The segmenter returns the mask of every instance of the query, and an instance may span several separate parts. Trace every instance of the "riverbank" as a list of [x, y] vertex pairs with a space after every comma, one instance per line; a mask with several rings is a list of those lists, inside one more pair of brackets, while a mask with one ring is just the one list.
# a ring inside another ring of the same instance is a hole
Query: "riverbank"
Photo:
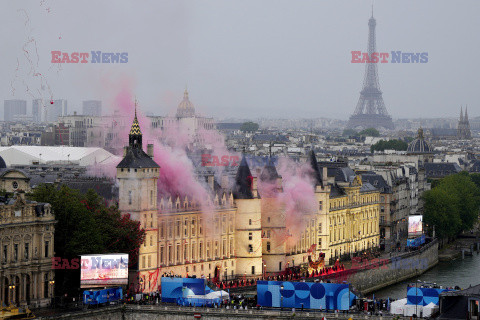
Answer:
[[475, 252], [480, 250], [480, 233], [476, 233], [462, 234], [456, 240], [451, 243], [445, 245], [439, 252], [439, 260], [444, 262], [454, 260], [462, 257], [462, 250], [463, 252], [463, 257], [473, 255]]
[[473, 256], [465, 256], [465, 259], [458, 259], [447, 261], [441, 261], [435, 266], [423, 274], [410, 279], [405, 280], [391, 286], [372, 292], [376, 297], [384, 299], [388, 298], [397, 299], [405, 298], [407, 293], [407, 285], [418, 281], [430, 283], [435, 283], [440, 286], [447, 287], [458, 286], [463, 289], [480, 283], [478, 275], [480, 272], [480, 255], [475, 252]]

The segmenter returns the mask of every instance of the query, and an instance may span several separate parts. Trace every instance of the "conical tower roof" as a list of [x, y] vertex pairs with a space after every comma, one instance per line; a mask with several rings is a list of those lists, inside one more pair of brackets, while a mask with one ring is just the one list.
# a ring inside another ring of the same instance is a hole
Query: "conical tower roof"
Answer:
[[311, 167], [313, 170], [313, 177], [316, 185], [319, 185], [323, 187], [323, 182], [322, 175], [318, 166], [318, 163], [315, 154], [316, 153], [312, 150], [310, 154], [310, 163]]
[[253, 191], [252, 193], [253, 185], [253, 177], [249, 168], [248, 164], [246, 160], [245, 155], [243, 155], [236, 175], [235, 182], [234, 190], [233, 194], [235, 199], [253, 199]]

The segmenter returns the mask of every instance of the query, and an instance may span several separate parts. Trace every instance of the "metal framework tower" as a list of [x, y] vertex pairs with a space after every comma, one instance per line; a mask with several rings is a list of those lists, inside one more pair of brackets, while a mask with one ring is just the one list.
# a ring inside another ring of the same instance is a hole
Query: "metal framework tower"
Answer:
[[[363, 87], [355, 111], [348, 121], [347, 128], [377, 128], [394, 129], [394, 125], [391, 117], [388, 113], [385, 106], [379, 84], [377, 67], [377, 63], [366, 63], [366, 66]], [[376, 52], [376, 37], [375, 33], [376, 21], [373, 16], [373, 7], [372, 10], [372, 15], [368, 23], [369, 28], [368, 45], [368, 51], [369, 57], [372, 57], [372, 53]]]

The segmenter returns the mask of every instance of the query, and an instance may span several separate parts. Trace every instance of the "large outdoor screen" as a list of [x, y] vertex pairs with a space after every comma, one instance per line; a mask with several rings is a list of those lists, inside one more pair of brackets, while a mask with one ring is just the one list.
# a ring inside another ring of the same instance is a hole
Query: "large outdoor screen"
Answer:
[[412, 216], [409, 216], [408, 225], [408, 235], [410, 236], [414, 236], [421, 235], [423, 232], [423, 227], [422, 220], [423, 216], [421, 215], [416, 215]]
[[88, 255], [81, 256], [81, 288], [98, 286], [117, 285], [128, 284], [128, 254], [120, 254]]

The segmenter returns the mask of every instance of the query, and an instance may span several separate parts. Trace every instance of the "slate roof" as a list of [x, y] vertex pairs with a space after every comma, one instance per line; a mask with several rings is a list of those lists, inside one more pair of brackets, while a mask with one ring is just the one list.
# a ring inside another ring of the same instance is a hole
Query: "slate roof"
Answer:
[[122, 160], [117, 166], [117, 168], [159, 168], [159, 165], [151, 158], [140, 148], [136, 148], [128, 147], [128, 149], [125, 156]]
[[253, 178], [247, 162], [244, 154], [243, 156], [236, 175], [234, 188], [233, 195], [235, 199], [253, 199], [252, 186]]
[[260, 175], [260, 180], [265, 181], [275, 181], [279, 176], [275, 166], [271, 157], [268, 160], [267, 164], [263, 169]]
[[320, 171], [317, 160], [315, 154], [316, 153], [312, 150], [310, 154], [310, 164], [313, 170], [313, 177], [316, 185], [319, 185], [323, 187], [323, 183], [322, 174]]
[[376, 174], [366, 173], [368, 174], [362, 174], [362, 179], [363, 185], [368, 184], [378, 189], [382, 193], [390, 193], [392, 192], [391, 188], [387, 183], [383, 177], [382, 175]]
[[0, 156], [0, 169], [6, 168], [7, 167], [5, 162], [3, 158]]
[[424, 165], [427, 178], [440, 178], [453, 174], [459, 173], [459, 172], [463, 170], [455, 163], [444, 162], [440, 163], [425, 163]]

